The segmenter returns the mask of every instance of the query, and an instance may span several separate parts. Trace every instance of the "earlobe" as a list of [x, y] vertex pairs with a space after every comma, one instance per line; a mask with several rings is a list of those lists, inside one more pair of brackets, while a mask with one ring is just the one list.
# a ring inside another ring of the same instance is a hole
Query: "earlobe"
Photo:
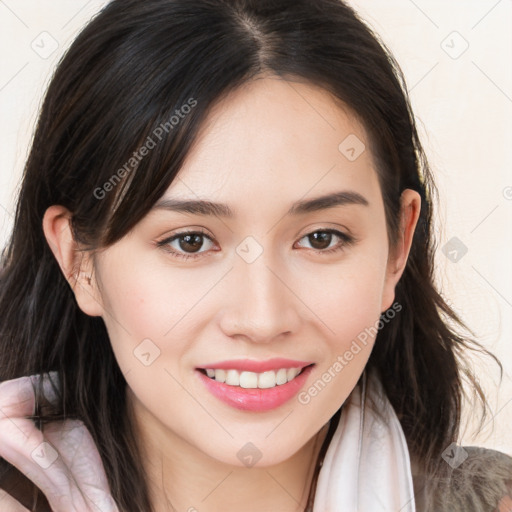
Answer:
[[58, 205], [52, 205], [46, 210], [42, 224], [43, 230], [48, 244], [64, 276], [69, 283], [75, 295], [78, 305], [82, 311], [90, 316], [101, 316], [103, 310], [95, 281], [93, 277], [93, 265], [92, 259], [87, 253], [80, 249], [79, 245], [73, 238], [71, 226], [71, 214], [65, 207]]

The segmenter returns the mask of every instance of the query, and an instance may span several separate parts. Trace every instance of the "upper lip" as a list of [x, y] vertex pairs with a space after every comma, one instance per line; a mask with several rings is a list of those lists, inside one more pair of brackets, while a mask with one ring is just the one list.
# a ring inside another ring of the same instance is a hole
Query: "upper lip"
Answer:
[[228, 360], [222, 361], [215, 363], [207, 364], [197, 368], [200, 369], [225, 369], [223, 370], [235, 369], [241, 371], [249, 371], [257, 373], [260, 373], [271, 370], [277, 370], [283, 368], [303, 368], [314, 363], [281, 358], [273, 358], [263, 361], [259, 361], [246, 359]]

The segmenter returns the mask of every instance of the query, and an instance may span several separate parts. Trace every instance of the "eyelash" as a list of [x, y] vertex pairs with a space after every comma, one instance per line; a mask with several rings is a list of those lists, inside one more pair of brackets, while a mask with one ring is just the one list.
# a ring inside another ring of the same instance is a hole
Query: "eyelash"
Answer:
[[[193, 231], [186, 231], [175, 234], [163, 240], [156, 242], [156, 245], [173, 256], [174, 257], [186, 260], [199, 258], [204, 252], [194, 253], [182, 253], [169, 248], [168, 245], [175, 240], [188, 235], [201, 235], [213, 242], [213, 240], [203, 230], [197, 230]], [[334, 229], [319, 229], [306, 234], [300, 238], [300, 240], [313, 234], [318, 233], [326, 233], [335, 235], [342, 240], [339, 244], [332, 248], [324, 250], [315, 249], [311, 249], [314, 253], [323, 255], [337, 252], [356, 243], [358, 241], [352, 236]]]

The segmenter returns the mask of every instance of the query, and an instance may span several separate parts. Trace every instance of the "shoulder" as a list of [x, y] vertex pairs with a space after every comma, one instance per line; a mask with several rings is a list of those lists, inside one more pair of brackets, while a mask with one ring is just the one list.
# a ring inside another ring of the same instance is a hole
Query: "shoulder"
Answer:
[[476, 446], [458, 446], [455, 453], [451, 452], [445, 459], [447, 466], [445, 476], [436, 481], [429, 480], [432, 495], [427, 497], [426, 490], [427, 481], [417, 463], [412, 461], [414, 490], [418, 505], [417, 512], [428, 512], [432, 511], [441, 512], [512, 512], [512, 457], [500, 451]]

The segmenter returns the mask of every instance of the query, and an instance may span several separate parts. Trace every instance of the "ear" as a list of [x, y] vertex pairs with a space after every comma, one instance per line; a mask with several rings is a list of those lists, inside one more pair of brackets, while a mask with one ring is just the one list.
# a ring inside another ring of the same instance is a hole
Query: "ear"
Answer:
[[395, 298], [395, 288], [405, 269], [411, 246], [415, 229], [419, 218], [421, 205], [421, 198], [418, 192], [410, 189], [405, 189], [401, 195], [401, 200], [400, 223], [396, 247], [391, 249], [389, 255], [383, 292], [381, 308], [381, 313], [391, 307]]
[[101, 316], [103, 311], [101, 300], [94, 274], [94, 268], [92, 256], [86, 251], [81, 250], [79, 244], [74, 240], [71, 227], [71, 213], [65, 207], [58, 205], [52, 205], [46, 210], [43, 220], [43, 230], [47, 241], [66, 279], [69, 283], [74, 293], [80, 309], [89, 316]]

